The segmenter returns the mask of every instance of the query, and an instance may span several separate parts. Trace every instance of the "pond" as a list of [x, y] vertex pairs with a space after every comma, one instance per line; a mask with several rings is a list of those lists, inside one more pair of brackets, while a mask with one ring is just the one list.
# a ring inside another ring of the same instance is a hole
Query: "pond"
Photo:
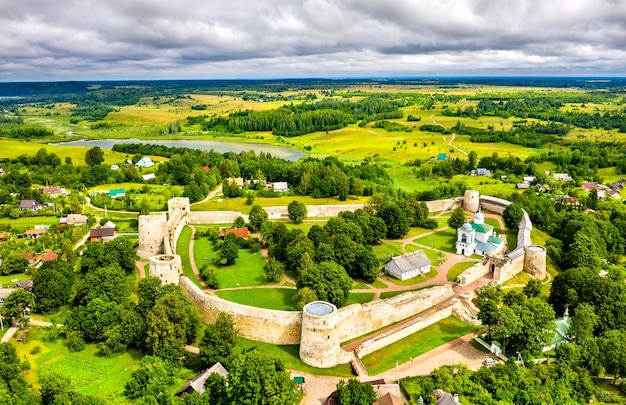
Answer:
[[83, 146], [93, 147], [98, 146], [104, 149], [112, 149], [113, 145], [118, 144], [124, 144], [139, 143], [161, 145], [169, 147], [180, 147], [204, 150], [214, 150], [221, 153], [230, 152], [240, 153], [240, 152], [252, 150], [257, 154], [261, 152], [269, 153], [273, 156], [282, 158], [291, 161], [295, 161], [307, 154], [303, 152], [286, 147], [264, 144], [225, 141], [201, 140], [156, 140], [134, 139], [102, 139], [98, 140], [81, 140], [58, 143], [54, 145]]

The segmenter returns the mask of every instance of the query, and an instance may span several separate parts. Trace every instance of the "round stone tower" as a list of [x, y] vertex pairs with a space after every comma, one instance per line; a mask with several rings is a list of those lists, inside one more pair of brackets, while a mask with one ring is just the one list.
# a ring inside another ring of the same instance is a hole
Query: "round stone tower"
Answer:
[[464, 196], [463, 203], [463, 207], [466, 211], [475, 212], [479, 211], [479, 192], [475, 190], [466, 190]]
[[308, 304], [303, 308], [301, 338], [299, 354], [302, 361], [309, 365], [320, 368], [329, 368], [337, 365], [340, 348], [338, 325], [338, 314], [336, 306], [330, 303], [322, 301], [315, 301]]
[[146, 258], [163, 253], [164, 238], [169, 235], [167, 221], [167, 214], [162, 212], [145, 215], [140, 215], [138, 219], [138, 234], [139, 244], [137, 253], [141, 258]]
[[544, 247], [535, 245], [525, 247], [524, 269], [527, 273], [531, 275], [535, 278], [539, 280], [545, 279], [546, 275], [546, 250]]
[[158, 255], [150, 257], [149, 270], [149, 275], [153, 277], [157, 277], [161, 279], [162, 284], [173, 284], [178, 285], [180, 275], [183, 274], [182, 262], [179, 255], [167, 255]]

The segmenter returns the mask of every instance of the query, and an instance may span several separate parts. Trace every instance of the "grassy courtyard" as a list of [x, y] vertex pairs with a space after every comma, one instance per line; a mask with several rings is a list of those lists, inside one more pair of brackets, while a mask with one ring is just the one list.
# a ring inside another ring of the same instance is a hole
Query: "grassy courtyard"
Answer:
[[369, 375], [376, 375], [392, 368], [398, 363], [404, 363], [448, 342], [478, 330], [478, 327], [466, 324], [456, 318], [451, 316], [421, 330], [386, 347], [372, 353], [362, 358], [363, 363], [368, 371]]
[[456, 253], [455, 245], [457, 237], [456, 234], [456, 230], [450, 229], [449, 228], [420, 238], [418, 238], [413, 241], [419, 244], [432, 247], [434, 249], [439, 249], [451, 253]]

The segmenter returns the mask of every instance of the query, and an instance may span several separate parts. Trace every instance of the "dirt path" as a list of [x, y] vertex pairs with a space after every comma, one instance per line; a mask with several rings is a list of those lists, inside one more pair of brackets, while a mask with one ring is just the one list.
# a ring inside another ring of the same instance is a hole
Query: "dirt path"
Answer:
[[214, 197], [219, 193], [222, 191], [222, 185], [220, 184], [216, 189], [212, 191], [202, 200], [190, 204], [190, 206], [191, 206], [203, 203], [208, 201]]
[[400, 378], [418, 375], [426, 375], [431, 373], [435, 369], [444, 365], [451, 365], [461, 363], [465, 364], [471, 369], [476, 370], [482, 366], [485, 359], [492, 356], [488, 353], [478, 350], [469, 343], [476, 335], [476, 333], [472, 333], [447, 343], [432, 350], [405, 363], [398, 365], [398, 369], [394, 368], [375, 376], [371, 376], [371, 378], [383, 378], [387, 381], [395, 381]]
[[[450, 147], [454, 148], [464, 155], [467, 156], [468, 154], [463, 150], [457, 146], [452, 144], [452, 143], [455, 139], [455, 135], [457, 135], [453, 132], [452, 131], [452, 136], [450, 140], [449, 139], [448, 141], [446, 136], [443, 137], [443, 141], [447, 143]], [[432, 114], [430, 117], [432, 121], [433, 125], [441, 126], [442, 128], [447, 129], [444, 125], [438, 122], [434, 119], [435, 114]]]
[[140, 277], [142, 279], [146, 277], [145, 268], [145, 266], [149, 263], [141, 261], [136, 261], [135, 264], [139, 271]]
[[204, 280], [201, 276], [195, 262], [194, 255], [194, 248], [195, 242], [194, 244], [196, 229], [193, 225], [188, 225], [192, 231], [192, 234], [190, 240], [189, 249], [188, 251], [190, 264], [195, 276], [202, 286], [205, 291], [210, 291], [213, 293], [214, 290], [209, 289]]

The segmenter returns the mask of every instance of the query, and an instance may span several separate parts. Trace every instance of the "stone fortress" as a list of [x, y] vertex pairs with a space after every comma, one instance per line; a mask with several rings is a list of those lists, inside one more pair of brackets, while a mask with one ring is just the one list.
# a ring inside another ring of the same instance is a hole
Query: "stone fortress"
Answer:
[[[247, 217], [239, 212], [226, 211], [199, 212], [191, 211], [188, 198], [173, 198], [168, 203], [168, 214], [163, 212], [139, 216], [139, 239], [138, 256], [149, 259], [149, 274], [167, 283], [179, 284], [182, 290], [199, 311], [207, 323], [213, 323], [221, 311], [232, 315], [242, 337], [274, 344], [300, 344], [300, 359], [311, 366], [326, 368], [349, 362], [358, 370], [364, 370], [359, 358], [403, 338], [445, 318], [453, 315], [467, 322], [476, 323], [477, 310], [470, 301], [474, 293], [455, 294], [452, 284], [436, 286], [362, 304], [354, 304], [338, 309], [330, 303], [318, 301], [307, 304], [302, 311], [283, 311], [252, 307], [232, 302], [205, 293], [183, 274], [180, 256], [175, 254], [178, 237], [186, 224], [215, 224], [232, 223], [238, 216]], [[541, 281], [546, 275], [546, 248], [531, 245], [530, 236], [532, 225], [525, 211], [518, 230], [518, 245], [504, 255], [485, 255], [484, 259], [458, 276], [457, 284], [464, 287], [490, 274], [494, 282], [503, 283], [523, 270]], [[477, 191], [468, 190], [463, 197], [427, 202], [430, 212], [452, 210], [461, 206], [467, 211], [476, 212], [481, 209], [501, 214], [511, 202], [488, 196], [480, 196]], [[306, 206], [310, 216], [333, 216], [344, 210], [354, 211], [363, 205], [337, 205], [333, 206]], [[378, 335], [363, 341], [351, 354], [339, 348], [341, 343], [389, 326], [404, 321]], [[270, 218], [287, 217], [287, 207], [267, 207]]]

